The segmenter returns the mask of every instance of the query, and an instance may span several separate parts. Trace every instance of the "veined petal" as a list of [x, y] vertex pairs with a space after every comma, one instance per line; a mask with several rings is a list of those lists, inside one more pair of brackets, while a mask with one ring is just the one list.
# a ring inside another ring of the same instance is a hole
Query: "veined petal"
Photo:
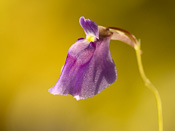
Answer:
[[90, 43], [84, 39], [80, 39], [71, 46], [68, 53], [66, 61], [59, 79], [55, 85], [50, 89], [49, 88], [49, 92], [55, 95], [56, 94], [65, 95], [70, 94], [74, 96], [75, 96], [80, 93], [81, 89], [81, 86], [83, 81], [83, 77], [86, 72], [86, 69], [90, 60], [92, 57], [95, 50], [95, 46], [93, 42]]
[[100, 92], [111, 84], [116, 80], [116, 69], [110, 53], [109, 46], [110, 38], [108, 37], [95, 42], [95, 43], [92, 42], [90, 43], [84, 39], [80, 40], [78, 40], [75, 44], [70, 47], [66, 61], [59, 79], [56, 84], [55, 86], [50, 89], [49, 90], [50, 93], [55, 94], [65, 95], [70, 94], [75, 98], [78, 100], [83, 99], [85, 99], [93, 96]]
[[100, 40], [96, 42], [96, 49], [92, 58], [89, 64], [89, 67], [85, 76], [85, 80], [82, 87], [81, 92], [79, 95], [79, 99], [85, 99], [93, 96], [99, 93], [104, 89], [106, 88], [116, 80], [117, 76], [116, 68], [113, 60], [111, 56], [110, 50], [109, 49], [110, 39], [109, 37]]
[[88, 19], [85, 19], [83, 16], [79, 18], [81, 19], [79, 20], [80, 24], [84, 30], [86, 34], [86, 39], [89, 35], [90, 36], [94, 37], [98, 39], [99, 38], [99, 34], [98, 27], [96, 23]]

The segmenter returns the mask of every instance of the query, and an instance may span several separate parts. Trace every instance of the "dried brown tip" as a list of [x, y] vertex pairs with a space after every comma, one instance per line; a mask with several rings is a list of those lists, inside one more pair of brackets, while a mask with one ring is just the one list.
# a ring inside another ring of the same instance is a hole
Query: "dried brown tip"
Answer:
[[137, 41], [136, 37], [129, 32], [123, 29], [116, 27], [107, 27], [107, 29], [112, 29], [120, 31], [124, 33], [130, 37], [132, 41], [133, 40], [136, 44], [137, 42]]

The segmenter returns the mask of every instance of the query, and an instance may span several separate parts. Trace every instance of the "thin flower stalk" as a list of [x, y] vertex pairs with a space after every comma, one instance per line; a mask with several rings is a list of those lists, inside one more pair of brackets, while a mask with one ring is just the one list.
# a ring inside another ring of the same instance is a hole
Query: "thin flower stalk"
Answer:
[[134, 47], [136, 53], [137, 61], [138, 66], [141, 77], [143, 80], [145, 84], [145, 86], [147, 86], [149, 90], [151, 90], [155, 97], [157, 105], [157, 109], [158, 123], [159, 131], [163, 131], [163, 123], [162, 108], [162, 104], [159, 92], [158, 91], [148, 78], [145, 74], [143, 67], [141, 55], [140, 43], [139, 42], [135, 45], [135, 49]]

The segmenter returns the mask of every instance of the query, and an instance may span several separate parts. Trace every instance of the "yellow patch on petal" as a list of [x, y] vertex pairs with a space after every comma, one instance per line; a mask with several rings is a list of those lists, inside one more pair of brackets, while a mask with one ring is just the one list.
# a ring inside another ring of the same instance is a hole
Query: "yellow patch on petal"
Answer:
[[95, 37], [93, 36], [88, 36], [87, 35], [86, 40], [90, 42], [94, 42], [95, 41]]

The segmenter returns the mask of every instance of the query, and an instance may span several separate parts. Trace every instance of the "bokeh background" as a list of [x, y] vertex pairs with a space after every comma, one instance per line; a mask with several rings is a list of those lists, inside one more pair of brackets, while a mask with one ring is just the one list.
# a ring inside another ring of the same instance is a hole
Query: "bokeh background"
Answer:
[[56, 82], [59, 77], [61, 68], [64, 64], [68, 49], [78, 38], [85, 37], [84, 31], [79, 24], [79, 17], [84, 16], [94, 21], [99, 25], [119, 27], [129, 31], [142, 40], [143, 60], [144, 67], [147, 75], [158, 89], [162, 98], [163, 106], [164, 127], [165, 131], [175, 131], [175, 62], [175, 32], [175, 2], [172, 0], [124, 0], [90, 0], [86, 1], [80, 0], [1, 0], [0, 3], [0, 131], [157, 131], [157, 115], [156, 104], [154, 96], [145, 86], [139, 75], [134, 50], [129, 46], [121, 42], [115, 41], [111, 41], [111, 52], [118, 71], [118, 78], [116, 82], [96, 96], [86, 100], [77, 101], [70, 96], [57, 96], [51, 95], [48, 91]]

